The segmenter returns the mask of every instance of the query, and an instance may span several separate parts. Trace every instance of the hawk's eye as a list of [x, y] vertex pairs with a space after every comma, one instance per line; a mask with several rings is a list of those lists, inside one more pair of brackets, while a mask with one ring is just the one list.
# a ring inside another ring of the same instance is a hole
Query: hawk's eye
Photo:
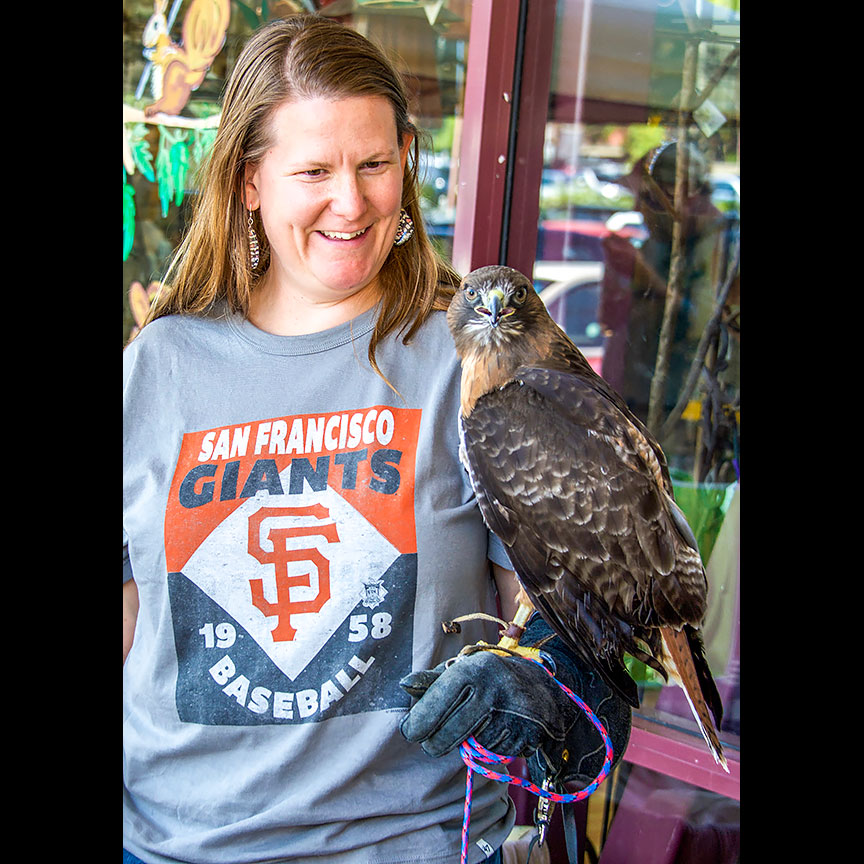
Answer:
[[477, 296], [477, 291], [473, 287], [469, 287], [465, 289], [465, 295], [468, 299], [473, 301]]
[[512, 296], [513, 301], [518, 305], [520, 305], [524, 303], [527, 297], [527, 289], [523, 286], [519, 286], [514, 292]]

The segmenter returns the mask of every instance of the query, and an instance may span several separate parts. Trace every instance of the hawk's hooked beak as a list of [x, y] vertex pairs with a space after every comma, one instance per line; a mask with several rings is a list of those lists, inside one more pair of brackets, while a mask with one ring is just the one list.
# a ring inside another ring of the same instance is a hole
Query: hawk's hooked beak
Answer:
[[475, 307], [477, 312], [488, 317], [490, 326], [496, 327], [501, 319], [516, 310], [506, 305], [504, 292], [496, 288], [483, 293], [484, 305]]

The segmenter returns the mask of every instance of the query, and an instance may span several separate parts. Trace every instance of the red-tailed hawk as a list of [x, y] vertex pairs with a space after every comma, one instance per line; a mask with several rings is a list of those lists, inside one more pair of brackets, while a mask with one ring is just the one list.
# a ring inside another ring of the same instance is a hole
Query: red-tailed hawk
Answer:
[[522, 588], [519, 599], [529, 601], [561, 639], [633, 707], [639, 706], [636, 686], [623, 665], [625, 651], [684, 688], [704, 738], [716, 761], [728, 771], [717, 733], [723, 715], [719, 694], [707, 664], [699, 628], [706, 612], [707, 578], [693, 534], [675, 501], [665, 457], [659, 445], [622, 399], [590, 366], [582, 354], [551, 318], [527, 277], [508, 267], [490, 265], [467, 274], [448, 310], [448, 321], [462, 365], [460, 426], [462, 455], [486, 523], [505, 544]]

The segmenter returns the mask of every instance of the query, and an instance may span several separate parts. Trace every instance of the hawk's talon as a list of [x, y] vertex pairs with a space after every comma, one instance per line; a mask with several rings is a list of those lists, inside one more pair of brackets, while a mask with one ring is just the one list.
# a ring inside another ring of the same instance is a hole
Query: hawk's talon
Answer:
[[496, 646], [482, 641], [463, 647], [456, 658], [451, 658], [453, 662], [462, 656], [468, 656], [482, 650], [491, 651], [501, 656], [519, 656], [536, 661], [540, 660], [539, 648], [519, 645], [519, 640], [534, 609], [520, 594], [518, 608], [512, 621], [508, 622], [483, 613], [475, 613], [459, 617], [448, 622], [441, 622], [445, 633], [461, 633], [460, 622], [471, 620], [486, 620], [498, 623], [503, 629], [499, 631], [500, 639]]
[[455, 659], [461, 656], [469, 656], [480, 651], [490, 651], [501, 656], [508, 656], [521, 657], [539, 662], [540, 656], [539, 649], [532, 647], [517, 645], [513, 646], [504, 644], [505, 640], [504, 638], [496, 646], [482, 641], [463, 647]]
[[482, 620], [489, 621], [496, 623], [505, 628], [509, 626], [507, 622], [494, 616], [484, 613], [478, 612], [455, 618], [451, 621], [442, 622], [442, 627], [445, 633], [450, 634], [456, 634], [461, 632], [461, 622], [476, 620]]

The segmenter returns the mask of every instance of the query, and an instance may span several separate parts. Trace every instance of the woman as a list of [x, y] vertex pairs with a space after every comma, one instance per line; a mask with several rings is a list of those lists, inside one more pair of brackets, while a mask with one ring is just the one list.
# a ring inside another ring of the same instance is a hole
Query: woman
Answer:
[[[147, 324], [124, 352], [124, 859], [150, 862], [431, 861], [459, 856], [465, 772], [454, 741], [442, 743], [428, 730], [399, 730], [409, 716], [436, 727], [450, 706], [436, 704], [433, 686], [410, 713], [412, 702], [441, 671], [399, 685], [407, 676], [453, 657], [466, 642], [498, 639], [488, 624], [466, 624], [464, 636], [444, 636], [440, 622], [475, 611], [512, 613], [516, 586], [507, 556], [485, 528], [457, 455], [458, 364], [443, 314], [459, 278], [437, 258], [423, 230], [418, 204], [417, 141], [400, 78], [379, 51], [350, 28], [311, 15], [271, 23], [251, 37], [233, 71], [197, 212]], [[470, 861], [500, 861], [500, 848], [515, 818], [505, 785], [477, 780], [472, 808]], [[561, 734], [579, 725], [571, 705], [553, 693], [544, 704], [559, 720], [518, 739], [527, 756], [553, 727]], [[483, 744], [505, 743], [500, 722]]]

